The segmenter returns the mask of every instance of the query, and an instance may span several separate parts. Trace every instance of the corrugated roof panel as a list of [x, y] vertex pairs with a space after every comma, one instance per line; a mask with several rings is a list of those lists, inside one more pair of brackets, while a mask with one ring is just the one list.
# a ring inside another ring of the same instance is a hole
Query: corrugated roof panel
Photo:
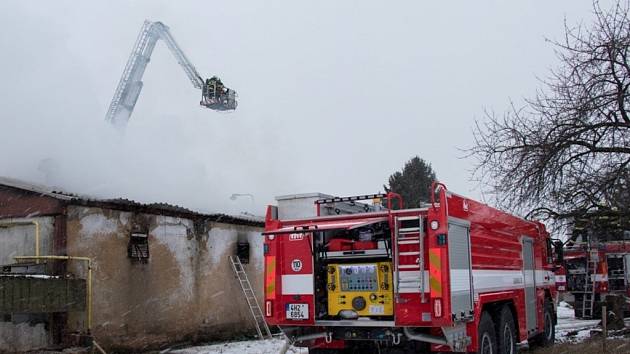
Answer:
[[99, 207], [108, 209], [134, 211], [161, 215], [164, 214], [180, 216], [191, 218], [199, 218], [217, 222], [254, 226], [264, 226], [264, 218], [253, 215], [232, 215], [220, 213], [204, 213], [192, 210], [178, 205], [174, 205], [166, 203], [144, 203], [124, 198], [117, 198], [107, 199], [69, 193], [58, 190], [59, 189], [7, 177], [0, 176], [0, 185], [31, 192], [61, 200], [70, 205], [78, 205]]

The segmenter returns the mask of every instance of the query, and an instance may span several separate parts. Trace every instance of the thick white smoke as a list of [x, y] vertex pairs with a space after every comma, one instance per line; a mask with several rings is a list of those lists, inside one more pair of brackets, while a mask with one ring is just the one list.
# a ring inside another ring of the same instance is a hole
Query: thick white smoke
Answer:
[[[13, 122], [10, 132], [5, 130], [2, 145], [11, 149], [0, 155], [0, 174], [57, 187], [65, 191], [105, 198], [122, 197], [147, 202], [168, 202], [203, 211], [236, 213], [245, 212], [261, 214], [265, 203], [271, 200], [269, 181], [268, 171], [255, 168], [248, 160], [256, 157], [257, 151], [250, 143], [258, 138], [245, 130], [240, 135], [216, 129], [212, 131], [212, 125], [199, 120], [198, 126], [177, 117], [159, 116], [145, 120], [135, 117], [123, 135], [101, 119], [58, 119], [42, 119], [37, 116], [26, 116]], [[234, 193], [255, 195], [255, 201], [248, 197], [229, 198]], [[209, 111], [209, 119], [234, 119], [218, 116]]]
[[[379, 192], [390, 174], [402, 167], [405, 161], [416, 154], [428, 161], [450, 189], [469, 196], [474, 184], [469, 181], [472, 160], [461, 159], [461, 149], [472, 145], [471, 128], [484, 106], [502, 110], [509, 97], [529, 96], [539, 86], [534, 74], [545, 72], [554, 61], [553, 50], [542, 38], [562, 38], [564, 17], [575, 19], [590, 15], [591, 5], [566, 2], [527, 2], [485, 8], [471, 1], [452, 7], [414, 2], [394, 7], [384, 2], [361, 3], [276, 1], [271, 4], [243, 6], [240, 2], [216, 2], [209, 13], [195, 2], [141, 1], [132, 2], [2, 1], [0, 9], [0, 175], [56, 185], [68, 191], [106, 197], [124, 197], [146, 202], [168, 202], [205, 211], [261, 213], [275, 195], [318, 191], [338, 196]], [[144, 88], [123, 138], [103, 121], [110, 100], [143, 20], [163, 20], [202, 76], [219, 75], [226, 85], [239, 91], [240, 103], [236, 112], [224, 115], [198, 107], [200, 92], [194, 89], [162, 42], [158, 43], [144, 78]], [[254, 203], [248, 196], [230, 200], [233, 193], [254, 195]]]

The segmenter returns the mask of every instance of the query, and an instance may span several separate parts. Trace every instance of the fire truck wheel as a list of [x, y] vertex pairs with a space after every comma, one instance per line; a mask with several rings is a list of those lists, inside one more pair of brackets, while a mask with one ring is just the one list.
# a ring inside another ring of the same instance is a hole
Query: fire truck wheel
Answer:
[[545, 299], [544, 306], [544, 312], [543, 316], [544, 322], [544, 332], [540, 334], [537, 338], [537, 344], [544, 347], [553, 345], [555, 341], [554, 309], [553, 304], [549, 299]]
[[502, 307], [500, 315], [499, 324], [497, 328], [497, 336], [498, 354], [516, 354], [518, 349], [517, 344], [516, 332], [514, 320], [512, 313], [509, 307], [506, 305]]
[[491, 317], [485, 310], [482, 314], [478, 330], [478, 354], [497, 354], [497, 347], [495, 327]]

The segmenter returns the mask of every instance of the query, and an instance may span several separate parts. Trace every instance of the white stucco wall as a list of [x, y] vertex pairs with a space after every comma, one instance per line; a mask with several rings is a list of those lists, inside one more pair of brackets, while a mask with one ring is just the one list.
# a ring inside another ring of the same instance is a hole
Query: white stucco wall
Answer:
[[[192, 220], [161, 215], [141, 214], [76, 206], [68, 208], [67, 244], [68, 254], [93, 258], [94, 277], [94, 315], [93, 332], [97, 341], [106, 347], [130, 350], [191, 338], [224, 338], [246, 332], [252, 333], [253, 325], [246, 302], [227, 257], [236, 254], [237, 240], [248, 240], [250, 244], [250, 263], [245, 267], [259, 299], [262, 294], [263, 248], [262, 228], [210, 222], [195, 226]], [[141, 219], [148, 226], [150, 258], [146, 264], [132, 262], [126, 255], [131, 227]], [[70, 315], [70, 329], [84, 329], [84, 313], [75, 313]], [[85, 268], [77, 263], [70, 266], [70, 270], [80, 276], [85, 276]]]

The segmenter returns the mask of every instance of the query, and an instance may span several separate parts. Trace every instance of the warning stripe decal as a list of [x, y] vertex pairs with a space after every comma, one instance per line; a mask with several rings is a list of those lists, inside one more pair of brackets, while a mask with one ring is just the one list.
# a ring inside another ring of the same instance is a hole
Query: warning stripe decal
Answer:
[[431, 297], [442, 297], [442, 277], [441, 275], [442, 269], [440, 251], [442, 251], [438, 248], [430, 248], [428, 254], [429, 252], [429, 277], [430, 291]]
[[276, 281], [276, 256], [266, 256], [265, 285], [265, 299], [275, 299], [276, 287], [275, 285]]

